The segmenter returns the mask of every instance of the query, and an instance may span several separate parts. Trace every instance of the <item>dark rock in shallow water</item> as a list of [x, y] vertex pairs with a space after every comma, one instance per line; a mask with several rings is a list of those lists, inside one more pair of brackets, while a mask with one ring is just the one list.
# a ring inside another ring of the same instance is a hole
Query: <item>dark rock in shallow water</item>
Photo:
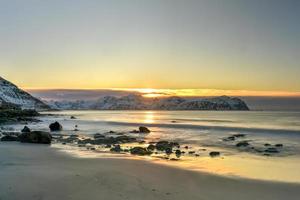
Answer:
[[234, 141], [236, 138], [234, 136], [231, 136], [224, 138], [223, 141]]
[[151, 144], [146, 148], [150, 151], [154, 151], [155, 150], [155, 146], [152, 144]]
[[106, 137], [102, 134], [98, 133], [97, 132], [94, 136], [95, 139], [101, 138], [105, 138]]
[[20, 131], [23, 133], [27, 133], [32, 131], [26, 126], [23, 126], [25, 127]]
[[139, 156], [151, 155], [152, 153], [152, 152], [145, 148], [141, 147], [135, 147], [131, 149], [130, 148], [130, 153], [134, 155], [141, 155]]
[[151, 131], [146, 127], [142, 126], [140, 127], [139, 128], [139, 132], [142, 133], [150, 133]]
[[110, 150], [110, 151], [115, 152], [121, 152], [122, 150], [120, 145], [114, 145]]
[[235, 145], [238, 147], [246, 147], [250, 145], [247, 141], [242, 141], [238, 143]]
[[180, 157], [182, 152], [180, 150], [176, 150], [175, 153], [177, 157]]
[[173, 143], [171, 143], [167, 141], [160, 141], [156, 143], [156, 149], [160, 151], [166, 151], [166, 149], [172, 149], [173, 147]]
[[247, 136], [244, 134], [235, 134], [231, 136], [238, 138]]
[[70, 119], [76, 119], [76, 117], [75, 116], [71, 116]]
[[52, 139], [52, 136], [47, 132], [37, 131], [33, 131], [28, 133], [23, 133], [19, 136], [20, 142], [29, 143], [35, 143], [46, 144], [50, 144]]
[[130, 131], [130, 133], [141, 133], [137, 130], [132, 130], [134, 131]]
[[2, 141], [19, 141], [19, 138], [16, 136], [6, 135], [2, 137], [1, 140]]
[[215, 157], [220, 156], [220, 152], [213, 151], [208, 154], [212, 157]]
[[283, 147], [283, 144], [275, 144], [275, 147]]
[[61, 131], [62, 129], [62, 125], [60, 123], [56, 122], [53, 123], [49, 125], [50, 131]]
[[173, 153], [172, 150], [172, 148], [167, 148], [165, 151], [165, 153], [169, 155]]
[[270, 147], [271, 148], [266, 149], [265, 152], [268, 153], [279, 153], [278, 149]]
[[271, 144], [267, 143], [265, 143], [264, 146], [271, 146]]

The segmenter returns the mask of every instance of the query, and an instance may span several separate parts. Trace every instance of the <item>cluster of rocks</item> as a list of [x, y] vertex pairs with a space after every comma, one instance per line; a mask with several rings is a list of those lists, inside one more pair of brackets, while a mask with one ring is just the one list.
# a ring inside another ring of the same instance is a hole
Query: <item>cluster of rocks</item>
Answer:
[[24, 143], [33, 143], [46, 144], [50, 144], [52, 139], [52, 137], [50, 133], [42, 131], [32, 131], [26, 126], [22, 129], [21, 133], [14, 133], [16, 132], [10, 133], [11, 132], [1, 133], [5, 136], [1, 137], [1, 141], [18, 141]]
[[[280, 151], [283, 147], [283, 144], [278, 144], [272, 145], [268, 143], [266, 143], [262, 146], [264, 147], [256, 147], [252, 145], [250, 140], [241, 140], [236, 143], [235, 142], [235, 147], [236, 147], [240, 150], [257, 153], [261, 153], [263, 155], [268, 156], [273, 155], [277, 153], [280, 153]], [[234, 134], [236, 135], [232, 135], [222, 139], [226, 142], [231, 142], [235, 141], [240, 138], [244, 138], [247, 136], [244, 134]]]

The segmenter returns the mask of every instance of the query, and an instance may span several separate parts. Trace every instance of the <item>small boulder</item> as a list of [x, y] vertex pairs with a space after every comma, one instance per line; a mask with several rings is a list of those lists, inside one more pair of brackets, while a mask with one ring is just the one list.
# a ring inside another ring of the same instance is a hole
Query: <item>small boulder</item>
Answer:
[[271, 147], [267, 149], [264, 151], [267, 153], [279, 153], [278, 149]]
[[109, 150], [113, 152], [118, 152], [118, 153], [122, 151], [121, 146], [119, 145], [115, 145]]
[[238, 143], [235, 145], [238, 147], [246, 147], [250, 145], [247, 141], [242, 141]]
[[19, 138], [16, 136], [8, 135], [6, 135], [2, 137], [1, 140], [2, 141], [19, 141]]
[[151, 131], [146, 127], [142, 126], [140, 127], [139, 128], [139, 132], [142, 133], [150, 133]]
[[70, 119], [76, 119], [76, 117], [75, 116], [71, 116]]
[[27, 143], [35, 143], [46, 144], [50, 144], [52, 139], [52, 135], [51, 137], [50, 133], [41, 131], [34, 131], [27, 133], [23, 133], [19, 136], [20, 142]]
[[212, 157], [215, 157], [220, 156], [220, 152], [214, 151], [213, 151], [208, 154]]
[[235, 134], [231, 136], [238, 138], [247, 136], [244, 134]]
[[231, 136], [224, 138], [223, 141], [234, 141], [236, 138], [237, 137]]
[[173, 147], [172, 143], [170, 143], [167, 141], [160, 141], [156, 143], [156, 149], [160, 151], [166, 151], [166, 149], [172, 149]]
[[177, 150], [175, 151], [176, 157], [180, 157], [182, 152], [179, 150]]
[[153, 144], [149, 144], [147, 148], [147, 150], [152, 151], [156, 150], [155, 149], [155, 146]]
[[283, 147], [283, 144], [275, 144], [275, 147]]
[[169, 155], [173, 153], [172, 150], [172, 148], [167, 148], [165, 151], [166, 154]]
[[106, 137], [102, 134], [98, 133], [97, 132], [94, 136], [95, 139], [101, 138], [105, 138]]
[[26, 126], [23, 126], [25, 127], [20, 131], [23, 133], [28, 133], [32, 131]]
[[56, 121], [56, 122], [53, 123], [49, 125], [50, 131], [61, 131], [62, 129], [62, 125]]
[[145, 148], [141, 147], [135, 147], [131, 149], [130, 148], [130, 153], [134, 155], [141, 155], [139, 156], [151, 155], [152, 153], [152, 152]]

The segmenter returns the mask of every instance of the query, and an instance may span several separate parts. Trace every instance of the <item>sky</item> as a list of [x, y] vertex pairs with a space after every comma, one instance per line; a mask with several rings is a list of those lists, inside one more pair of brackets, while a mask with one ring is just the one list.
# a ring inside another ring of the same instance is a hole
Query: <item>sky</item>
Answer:
[[299, 59], [300, 55], [300, 1], [296, 0], [183, 0], [36, 0], [0, 0], [0, 75], [25, 89], [115, 89], [150, 88], [177, 91], [185, 91], [208, 95], [225, 93], [239, 95], [300, 96], [300, 83], [299, 79], [300, 69]]

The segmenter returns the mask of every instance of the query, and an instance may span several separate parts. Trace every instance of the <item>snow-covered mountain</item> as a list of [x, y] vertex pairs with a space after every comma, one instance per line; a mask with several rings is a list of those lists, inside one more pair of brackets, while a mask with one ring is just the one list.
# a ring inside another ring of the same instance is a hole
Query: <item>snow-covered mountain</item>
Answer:
[[40, 100], [32, 96], [28, 93], [20, 89], [15, 85], [8, 81], [0, 77], [0, 108], [2, 107], [13, 106], [18, 107], [22, 109], [31, 109], [40, 110], [49, 109], [49, 106], [44, 103]]
[[69, 102], [65, 101], [61, 102], [51, 102], [49, 105], [56, 109], [84, 109], [107, 110], [250, 110], [245, 102], [238, 98], [233, 98], [226, 96], [204, 99], [190, 99], [178, 97], [156, 98], [145, 98], [139, 95], [126, 95], [128, 96], [119, 97], [107, 96], [100, 99], [96, 101], [75, 101]]

